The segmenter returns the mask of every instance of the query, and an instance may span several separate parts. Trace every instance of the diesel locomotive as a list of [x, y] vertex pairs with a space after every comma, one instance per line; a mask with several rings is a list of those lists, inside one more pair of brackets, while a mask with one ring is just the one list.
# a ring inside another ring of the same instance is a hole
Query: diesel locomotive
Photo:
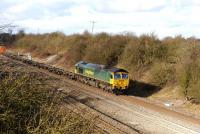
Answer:
[[107, 68], [105, 65], [94, 64], [92, 63], [88, 63], [84, 61], [79, 61], [75, 66], [75, 73], [78, 78], [77, 79], [88, 84], [93, 85], [99, 88], [103, 88], [105, 90], [110, 91], [108, 92], [122, 93], [128, 88], [129, 84], [129, 78], [128, 71], [124, 69], [120, 68], [112, 67]]

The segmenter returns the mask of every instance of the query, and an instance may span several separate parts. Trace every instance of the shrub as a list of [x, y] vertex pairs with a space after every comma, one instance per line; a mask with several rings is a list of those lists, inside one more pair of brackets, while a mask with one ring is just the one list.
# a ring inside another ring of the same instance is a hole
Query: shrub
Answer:
[[94, 119], [84, 118], [79, 115], [74, 113], [70, 110], [63, 107], [62, 104], [62, 100], [63, 96], [58, 92], [51, 86], [47, 83], [48, 79], [37, 77], [33, 77], [33, 75], [19, 75], [16, 77], [8, 77], [0, 80], [0, 103], [1, 101], [0, 110], [0, 133], [45, 133], [89, 133], [93, 132], [94, 123], [90, 120]]
[[119, 35], [113, 36], [103, 33], [99, 33], [101, 34], [97, 34], [92, 41], [91, 45], [86, 49], [86, 54], [84, 59], [85, 59], [88, 61], [101, 64], [104, 64], [108, 66], [113, 66], [117, 64], [118, 62], [118, 60], [122, 53], [126, 44], [127, 44], [128, 40], [123, 35]]
[[187, 96], [190, 98], [191, 98], [195, 99], [199, 101], [200, 99], [200, 89], [199, 91], [200, 87], [200, 80], [198, 80], [198, 81], [191, 85], [191, 86], [188, 90]]
[[88, 46], [92, 43], [90, 43], [91, 38], [90, 40], [91, 37], [90, 36], [92, 35], [88, 34], [85, 33], [84, 35], [74, 35], [73, 39], [71, 41], [70, 47], [68, 51], [66, 51], [65, 56], [65, 57], [70, 60], [67, 60], [71, 63], [68, 63], [72, 65], [81, 60], [83, 60], [83, 59], [85, 55], [87, 46]]
[[158, 86], [162, 87], [169, 83], [171, 83], [171, 84], [176, 81], [175, 72], [174, 68], [172, 68], [174, 67], [167, 64], [162, 64], [164, 63], [158, 64], [158, 63], [154, 65], [153, 65], [150, 71], [150, 80], [152, 83], [157, 85]]
[[168, 47], [162, 44], [162, 43], [155, 35], [151, 34], [152, 35], [143, 35], [138, 38], [133, 36], [132, 38], [126, 47], [122, 55], [120, 60], [123, 66], [127, 67], [130, 70], [134, 70], [136, 71], [144, 67], [148, 67], [154, 63], [156, 62], [165, 61], [168, 57]]
[[182, 88], [181, 92], [183, 93], [185, 97], [192, 97], [200, 99], [200, 97], [198, 93], [199, 91], [200, 73], [199, 75], [200, 70], [200, 66], [198, 64], [194, 63], [189, 63], [191, 64], [184, 65], [183, 69], [182, 70], [179, 75], [179, 83]]
[[[69, 46], [68, 41], [65, 37], [66, 37], [63, 33], [57, 32], [55, 32], [55, 33], [39, 35], [34, 35], [32, 34], [26, 35], [22, 37], [18, 38], [14, 44], [16, 48], [23, 49], [27, 51], [37, 53], [39, 55], [43, 56], [51, 54], [57, 54], [62, 53], [62, 52], [67, 50]], [[69, 38], [70, 40], [70, 37]]]
[[200, 45], [198, 44], [194, 44], [196, 45], [187, 46], [190, 48], [186, 49], [185, 56], [183, 56], [184, 59], [178, 74], [179, 74], [179, 83], [181, 87], [181, 93], [186, 97], [198, 99], [200, 99], [199, 89], [200, 87], [199, 85], [200, 81], [200, 60], [199, 62], [200, 54], [199, 56], [200, 50]]

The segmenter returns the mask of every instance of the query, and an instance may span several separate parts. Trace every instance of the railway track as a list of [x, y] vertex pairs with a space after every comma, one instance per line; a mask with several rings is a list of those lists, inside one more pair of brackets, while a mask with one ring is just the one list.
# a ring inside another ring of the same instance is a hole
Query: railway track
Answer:
[[[92, 117], [96, 116], [96, 123], [95, 125], [98, 133], [101, 132], [99, 133], [120, 134], [127, 134], [131, 133], [139, 134], [143, 133], [139, 131], [124, 124], [109, 116], [109, 118], [106, 114], [102, 113], [99, 111], [81, 103], [77, 98], [72, 95], [71, 95], [67, 97], [66, 103], [68, 103], [67, 108], [71, 109], [71, 110], [77, 114], [81, 115], [83, 111], [90, 117]], [[85, 115], [82, 117], [85, 118]], [[88, 114], [89, 112], [89, 116]]]
[[[65, 106], [66, 108], [71, 110], [77, 114], [81, 115], [83, 111], [89, 113], [87, 113], [88, 117], [97, 116], [95, 123], [95, 133], [106, 134], [114, 133], [115, 134], [142, 134], [142, 132], [119, 121], [110, 116], [109, 116], [94, 108], [84, 104], [79, 98], [78, 100], [79, 94], [78, 92], [74, 93], [70, 93], [70, 95], [64, 91], [60, 90], [57, 90], [60, 92], [65, 95], [66, 95], [66, 100], [63, 101], [67, 104], [69, 104]], [[13, 56], [7, 56], [6, 54], [6, 57], [10, 59], [15, 61], [17, 63], [9, 66], [15, 66], [15, 65], [23, 67], [25, 67], [27, 63], [32, 66], [34, 67], [38, 67], [40, 69], [42, 68], [43, 70], [43, 67], [35, 65], [35, 62], [31, 64], [27, 60], [26, 62], [15, 58], [13, 60]], [[74, 80], [72, 76], [69, 74], [72, 72], [63, 72], [64, 75], [61, 75], [60, 71], [55, 73], [54, 67], [52, 68], [47, 67], [49, 68], [48, 72], [50, 72], [53, 74], [58, 75], [64, 77], [68, 76], [69, 79]], [[68, 84], [68, 88], [74, 88], [69, 84]], [[85, 118], [87, 118], [84, 114], [82, 117]], [[18, 74], [14, 74], [12, 75], [16, 75]], [[46, 68], [45, 71], [47, 71]], [[40, 62], [39, 64], [41, 65]], [[57, 69], [56, 71], [58, 71]]]
[[83, 75], [68, 71], [55, 67], [42, 63], [28, 59], [28, 58], [29, 57], [25, 58], [27, 56], [22, 55], [18, 55], [11, 53], [8, 52], [4, 54], [5, 56], [15, 60], [17, 60], [30, 65], [38, 68], [41, 69], [47, 70], [52, 73], [62, 76], [64, 76], [69, 79], [81, 82], [82, 83], [87, 84], [87, 85], [99, 88], [103, 90], [117, 95], [122, 94], [122, 92], [120, 90], [116, 89], [112, 89], [112, 85], [104, 81], [99, 80], [88, 77]]
[[[200, 131], [196, 129], [190, 131], [190, 127], [185, 127], [185, 126], [180, 124], [179, 121], [180, 120], [187, 122], [189, 121], [191, 123], [198, 124], [200, 123], [198, 119], [195, 119], [186, 115], [161, 107], [151, 104], [142, 100], [138, 99], [134, 97], [126, 96], [113, 96], [112, 94], [112, 98], [117, 97], [119, 98], [130, 102], [133, 103], [138, 106], [146, 107], [154, 111], [157, 110], [161, 113], [164, 113], [170, 115], [176, 116], [178, 120], [176, 121], [171, 121], [170, 118], [167, 117], [161, 120], [164, 120], [162, 121], [170, 124], [169, 126], [174, 124], [174, 126], [177, 126], [177, 130], [174, 128], [174, 132], [179, 133], [179, 131], [181, 129], [185, 130], [185, 132], [196, 133], [200, 133]], [[43, 63], [39, 63], [34, 61], [30, 62], [30, 61], [26, 59], [22, 59], [22, 57], [18, 57], [15, 55], [9, 54], [11, 55], [4, 55], [6, 56], [17, 61], [19, 61], [29, 65], [47, 71], [45, 72], [50, 72], [52, 75], [64, 78], [68, 78], [69, 80], [73, 80], [72, 82], [73, 84], [71, 85], [76, 85], [78, 83], [74, 81], [74, 79], [73, 72], [65, 71], [61, 69], [54, 67], [52, 67]], [[84, 88], [89, 92], [93, 92], [93, 93], [98, 95], [103, 93], [102, 91], [96, 92], [98, 90], [93, 90], [93, 91], [87, 88], [88, 89]], [[75, 93], [72, 98], [73, 99], [82, 103], [81, 100], [77, 99], [78, 95], [77, 97]], [[152, 117], [151, 120], [154, 120], [154, 118], [158, 120], [163, 117], [161, 116]], [[132, 127], [129, 126], [131, 125], [126, 125], [127, 124], [120, 121], [117, 121], [129, 127], [135, 129]], [[88, 105], [87, 106], [91, 108], [92, 108], [98, 112], [99, 112], [99, 110], [96, 109], [92, 107], [94, 106]], [[111, 95], [104, 93], [109, 98]], [[173, 129], [170, 128], [166, 126], [169, 130], [173, 131]], [[141, 131], [134, 130], [135, 132], [140, 133]], [[104, 112], [101, 112], [101, 110], [100, 113], [104, 114]], [[112, 118], [115, 120], [115, 118], [111, 117]], [[86, 85], [85, 85], [86, 87], [88, 86]], [[147, 118], [151, 119], [148, 117], [147, 117]], [[180, 131], [180, 132], [184, 132], [182, 131]], [[75, 88], [74, 86], [72, 87]], [[162, 124], [161, 122], [160, 124]]]

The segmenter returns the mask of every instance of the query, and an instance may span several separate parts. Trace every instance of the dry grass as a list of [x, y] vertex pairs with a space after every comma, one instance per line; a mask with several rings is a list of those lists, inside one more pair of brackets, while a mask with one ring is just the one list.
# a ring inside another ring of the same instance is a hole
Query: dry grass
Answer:
[[55, 85], [50, 85], [49, 82], [52, 78], [45, 78], [45, 76], [41, 76], [41, 77], [34, 73], [23, 75], [25, 74], [18, 73], [18, 75], [11, 76], [6, 73], [6, 75], [3, 75], [4, 71], [1, 71], [1, 75], [6, 77], [1, 77], [0, 82], [0, 103], [1, 101], [0, 110], [0, 133], [34, 133], [38, 134], [45, 133], [43, 134], [58, 133], [63, 133], [80, 134], [92, 133], [94, 129], [94, 122], [93, 117], [89, 118], [84, 118], [80, 115], [74, 113], [70, 110], [62, 109], [63, 95], [59, 93], [56, 89]]
[[182, 109], [188, 112], [198, 116], [200, 115], [200, 105], [193, 104], [189, 102], [187, 103], [184, 105], [183, 105]]

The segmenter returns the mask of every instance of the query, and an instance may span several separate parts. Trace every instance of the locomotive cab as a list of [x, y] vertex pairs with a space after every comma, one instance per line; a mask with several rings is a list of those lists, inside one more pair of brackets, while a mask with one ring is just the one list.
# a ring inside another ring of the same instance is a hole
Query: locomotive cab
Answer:
[[111, 80], [110, 84], [114, 85], [113, 86], [113, 89], [118, 89], [123, 90], [128, 88], [129, 82], [129, 76], [127, 71], [122, 69], [119, 69], [112, 72]]

